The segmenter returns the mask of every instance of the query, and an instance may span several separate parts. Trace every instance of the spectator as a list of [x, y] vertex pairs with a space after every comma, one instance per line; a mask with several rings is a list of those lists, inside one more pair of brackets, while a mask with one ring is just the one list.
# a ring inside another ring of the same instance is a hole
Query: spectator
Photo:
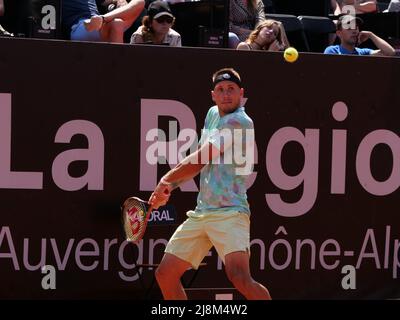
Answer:
[[388, 6], [387, 10], [384, 11], [386, 12], [399, 12], [400, 10], [400, 0], [391, 0]]
[[132, 0], [128, 3], [124, 0], [117, 0], [117, 8], [103, 15], [100, 14], [95, 0], [69, 0], [63, 2], [62, 12], [64, 27], [69, 35], [71, 40], [90, 41], [103, 41], [108, 42], [123, 43], [124, 32], [128, 29], [141, 13], [144, 7], [144, 0]]
[[264, 5], [262, 0], [230, 0], [229, 27], [229, 48], [236, 48], [239, 43], [246, 40], [250, 34], [261, 22], [265, 21]]
[[[360, 18], [349, 15], [345, 15], [340, 17], [337, 23], [337, 31], [336, 33], [342, 44], [327, 47], [324, 52], [326, 54], [350, 54], [357, 55], [390, 56], [394, 56], [396, 53], [393, 47], [388, 43], [370, 31], [360, 31], [359, 27], [364, 22]], [[357, 46], [364, 42], [369, 39], [370, 39], [378, 49], [376, 50], [365, 48], [358, 48]]]
[[355, 12], [355, 14], [372, 13], [374, 13], [378, 11], [377, 2], [376, 0], [336, 0], [340, 6], [341, 12], [346, 14], [350, 14], [351, 13], [346, 10], [344, 10], [344, 6], [354, 6]]
[[244, 42], [239, 43], [237, 47], [238, 50], [255, 50], [278, 51], [282, 51], [289, 47], [289, 43], [282, 23], [278, 21], [270, 19], [267, 20], [258, 25], [254, 31], [249, 35], [248, 39]]
[[132, 44], [144, 43], [155, 44], [167, 44], [170, 46], [181, 47], [181, 38], [180, 34], [171, 28], [174, 22], [175, 18], [173, 15], [167, 2], [158, 0], [151, 3], [148, 8], [148, 15], [144, 16], [142, 22], [142, 26], [139, 27], [137, 31], [133, 33], [130, 42]]

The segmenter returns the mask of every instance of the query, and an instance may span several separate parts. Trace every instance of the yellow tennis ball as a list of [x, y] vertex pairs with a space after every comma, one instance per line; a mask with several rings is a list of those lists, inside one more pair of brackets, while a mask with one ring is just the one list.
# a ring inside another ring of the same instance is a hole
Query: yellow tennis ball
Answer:
[[284, 52], [284, 58], [287, 62], [291, 62], [291, 63], [295, 62], [298, 58], [298, 51], [293, 47], [288, 47]]

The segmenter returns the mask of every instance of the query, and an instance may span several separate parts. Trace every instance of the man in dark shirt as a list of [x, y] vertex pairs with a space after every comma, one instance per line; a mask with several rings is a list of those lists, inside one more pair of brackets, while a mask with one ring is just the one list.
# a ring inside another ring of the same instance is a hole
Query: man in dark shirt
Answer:
[[103, 15], [100, 15], [96, 0], [69, 0], [63, 2], [62, 15], [64, 28], [69, 35], [71, 40], [86, 41], [99, 41], [123, 43], [123, 36], [125, 31], [130, 27], [140, 14], [144, 7], [144, 0], [132, 0], [128, 3], [124, 0], [118, 0], [117, 3], [118, 8]]

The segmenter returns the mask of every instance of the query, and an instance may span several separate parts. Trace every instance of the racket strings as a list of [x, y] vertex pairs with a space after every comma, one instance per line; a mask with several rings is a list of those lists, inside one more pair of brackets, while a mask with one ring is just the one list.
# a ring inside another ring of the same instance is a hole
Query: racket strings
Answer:
[[124, 205], [124, 227], [127, 239], [129, 241], [135, 242], [141, 238], [145, 230], [146, 224], [146, 219], [147, 209], [145, 205], [137, 199], [131, 198], [126, 201]]

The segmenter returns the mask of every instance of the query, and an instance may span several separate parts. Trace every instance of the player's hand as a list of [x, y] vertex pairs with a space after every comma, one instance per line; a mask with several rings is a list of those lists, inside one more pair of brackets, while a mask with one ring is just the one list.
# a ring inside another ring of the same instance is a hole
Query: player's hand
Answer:
[[154, 191], [150, 197], [148, 203], [154, 208], [152, 209], [157, 209], [161, 206], [165, 205], [168, 201], [170, 197], [172, 189], [170, 185], [160, 182], [157, 186]]

